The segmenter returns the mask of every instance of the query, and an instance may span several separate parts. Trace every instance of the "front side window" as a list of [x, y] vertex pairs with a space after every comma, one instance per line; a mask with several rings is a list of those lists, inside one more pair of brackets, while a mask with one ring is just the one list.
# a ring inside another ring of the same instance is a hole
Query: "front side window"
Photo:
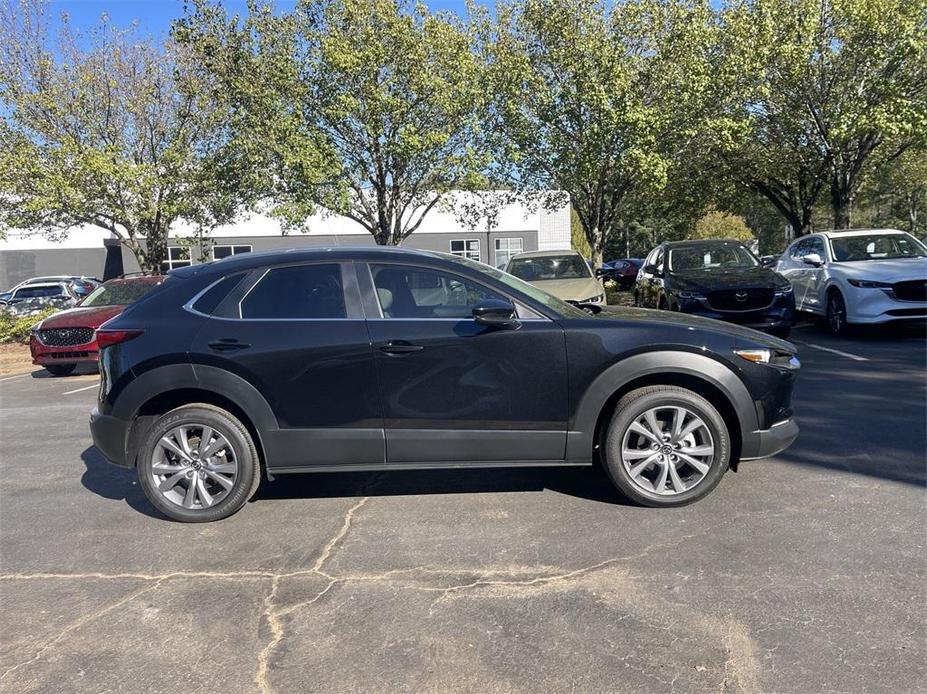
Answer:
[[186, 247], [176, 246], [170, 246], [168, 250], [167, 258], [161, 264], [161, 271], [164, 273], [176, 268], [191, 266], [191, 260], [190, 249]]
[[371, 265], [373, 280], [382, 314], [386, 318], [414, 319], [457, 318], [463, 319], [472, 317], [472, 309], [479, 302], [489, 298], [502, 299], [506, 298], [489, 288], [456, 275], [439, 270], [399, 265]]
[[214, 245], [212, 248], [212, 256], [214, 260], [217, 260], [234, 255], [252, 252], [252, 245]]
[[910, 234], [869, 234], [830, 239], [834, 261], [845, 262], [920, 257], [927, 257], [927, 248]]
[[337, 319], [346, 317], [345, 305], [340, 266], [336, 264], [312, 264], [269, 269], [242, 300], [240, 304], [241, 318], [246, 319]]
[[479, 240], [472, 240], [452, 240], [450, 243], [450, 250], [452, 254], [479, 262], [481, 260], [480, 255], [480, 244]]
[[518, 258], [512, 261], [508, 272], [518, 278], [530, 282], [550, 280], [575, 279], [586, 279], [592, 277], [591, 270], [583, 258], [577, 254], [565, 254], [561, 255], [539, 256]]
[[500, 269], [505, 268], [511, 258], [515, 255], [523, 251], [523, 239], [520, 237], [512, 237], [508, 238], [499, 238], [494, 240], [495, 249], [495, 266]]

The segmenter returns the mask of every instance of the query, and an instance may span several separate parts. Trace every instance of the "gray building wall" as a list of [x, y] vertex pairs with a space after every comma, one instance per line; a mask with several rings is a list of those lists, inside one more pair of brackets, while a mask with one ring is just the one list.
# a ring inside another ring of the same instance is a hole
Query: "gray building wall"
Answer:
[[102, 278], [106, 254], [106, 250], [101, 246], [101, 248], [17, 250], [0, 251], [0, 292], [32, 277], [54, 275], [81, 275]]

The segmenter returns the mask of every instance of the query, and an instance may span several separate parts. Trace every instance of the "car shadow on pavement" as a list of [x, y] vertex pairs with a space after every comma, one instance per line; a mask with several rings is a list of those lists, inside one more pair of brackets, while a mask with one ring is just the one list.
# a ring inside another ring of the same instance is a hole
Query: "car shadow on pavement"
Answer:
[[138, 483], [137, 475], [134, 469], [126, 469], [110, 464], [95, 447], [91, 446], [82, 452], [81, 457], [86, 469], [81, 478], [81, 483], [85, 488], [101, 497], [125, 502], [134, 510], [151, 517], [164, 520], [169, 520], [149, 503]]

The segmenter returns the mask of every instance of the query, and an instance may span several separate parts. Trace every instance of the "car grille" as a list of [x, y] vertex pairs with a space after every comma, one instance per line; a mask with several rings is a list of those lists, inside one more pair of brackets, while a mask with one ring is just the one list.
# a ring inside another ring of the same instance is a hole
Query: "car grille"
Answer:
[[65, 328], [45, 329], [37, 331], [37, 335], [40, 342], [47, 346], [59, 347], [85, 344], [91, 342], [94, 336], [94, 329], [87, 327], [78, 327], [76, 328]]
[[894, 294], [897, 299], [905, 301], [910, 301], [927, 302], [927, 280], [913, 280], [900, 282], [893, 284], [893, 290]]
[[720, 311], [746, 311], [762, 309], [768, 307], [774, 300], [774, 289], [756, 289], [721, 290], [708, 293], [706, 297], [710, 306], [714, 309]]

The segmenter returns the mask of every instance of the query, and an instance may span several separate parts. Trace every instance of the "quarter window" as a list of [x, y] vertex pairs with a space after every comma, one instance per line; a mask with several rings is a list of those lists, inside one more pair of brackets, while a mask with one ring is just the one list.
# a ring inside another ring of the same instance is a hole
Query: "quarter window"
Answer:
[[252, 252], [252, 245], [214, 245], [212, 248], [212, 256], [214, 260], [216, 260], [234, 255]]
[[472, 317], [472, 309], [479, 302], [489, 298], [504, 299], [502, 295], [475, 282], [438, 270], [397, 265], [372, 265], [371, 270], [377, 295], [382, 313], [385, 318], [417, 319], [458, 318], [464, 319]]
[[171, 246], [166, 250], [168, 250], [167, 258], [161, 264], [161, 271], [166, 272], [177, 268], [191, 266], [191, 258], [189, 247]]
[[450, 240], [450, 250], [452, 254], [479, 262], [481, 260], [480, 251], [480, 241], [476, 239], [468, 240]]
[[509, 238], [499, 238], [494, 240], [494, 247], [495, 254], [494, 261], [497, 268], [502, 269], [507, 265], [511, 257], [523, 251], [523, 239], [520, 237], [511, 237]]
[[247, 294], [240, 304], [242, 318], [249, 319], [337, 319], [346, 317], [341, 271], [338, 264], [313, 264], [270, 269]]

